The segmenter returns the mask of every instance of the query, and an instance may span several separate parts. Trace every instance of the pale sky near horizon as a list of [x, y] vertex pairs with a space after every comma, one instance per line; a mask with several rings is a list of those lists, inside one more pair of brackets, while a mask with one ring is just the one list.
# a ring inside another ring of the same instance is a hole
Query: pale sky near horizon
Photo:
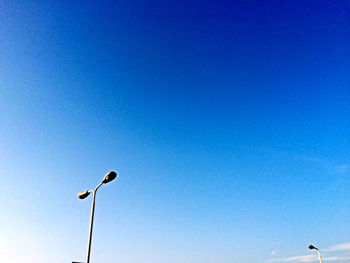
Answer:
[[343, 263], [350, 262], [350, 121], [350, 3], [346, 1], [67, 1], [5, 1], [0, 4], [0, 263], [32, 263], [85, 261], [90, 213], [91, 197], [84, 200], [76, 199], [77, 192], [94, 188], [109, 170], [116, 170], [118, 178], [100, 189], [97, 195], [91, 263], [185, 263], [317, 262], [316, 254], [306, 248], [310, 243], [320, 248], [326, 262]]

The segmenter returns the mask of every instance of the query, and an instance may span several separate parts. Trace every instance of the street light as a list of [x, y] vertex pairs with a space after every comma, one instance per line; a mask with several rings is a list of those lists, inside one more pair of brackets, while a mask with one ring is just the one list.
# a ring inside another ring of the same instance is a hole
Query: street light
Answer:
[[308, 248], [312, 250], [313, 249], [315, 249], [317, 251], [319, 258], [320, 263], [324, 263], [322, 261], [321, 255], [319, 249], [313, 246], [314, 245], [309, 245]]
[[91, 211], [90, 227], [89, 234], [88, 248], [87, 255], [86, 263], [89, 263], [90, 261], [91, 240], [92, 236], [93, 223], [94, 215], [95, 201], [96, 193], [99, 187], [103, 184], [109, 183], [117, 177], [117, 174], [113, 171], [111, 171], [107, 173], [99, 185], [93, 190], [88, 190], [84, 192], [79, 192], [77, 195], [79, 199], [84, 199], [89, 196], [90, 193], [93, 193], [93, 197]]

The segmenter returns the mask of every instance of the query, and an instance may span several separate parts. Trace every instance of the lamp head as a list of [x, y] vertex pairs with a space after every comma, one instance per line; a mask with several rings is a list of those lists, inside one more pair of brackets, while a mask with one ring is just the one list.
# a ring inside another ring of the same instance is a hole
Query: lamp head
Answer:
[[308, 248], [310, 249], [314, 249], [319, 250], [317, 248], [312, 245], [309, 245]]
[[113, 171], [111, 171], [107, 173], [104, 178], [102, 182], [105, 184], [110, 182], [116, 178], [117, 176], [117, 174]]
[[90, 192], [88, 190], [84, 192], [79, 192], [77, 195], [79, 199], [85, 199], [88, 195], [89, 197]]

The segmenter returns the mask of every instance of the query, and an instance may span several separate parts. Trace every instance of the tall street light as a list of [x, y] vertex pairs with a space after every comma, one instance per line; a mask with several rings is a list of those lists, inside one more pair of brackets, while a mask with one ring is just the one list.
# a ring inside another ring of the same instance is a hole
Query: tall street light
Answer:
[[107, 173], [99, 185], [93, 190], [88, 190], [84, 192], [79, 192], [77, 195], [79, 199], [85, 199], [91, 193], [93, 193], [93, 197], [91, 211], [90, 227], [89, 234], [88, 248], [87, 255], [86, 263], [89, 263], [90, 261], [91, 240], [92, 236], [93, 223], [94, 215], [95, 201], [96, 193], [99, 187], [103, 184], [109, 183], [117, 177], [117, 174], [113, 171]]
[[319, 258], [320, 263], [324, 263], [322, 261], [321, 255], [319, 249], [313, 246], [314, 245], [309, 245], [308, 248], [312, 250], [313, 249], [315, 249], [317, 251]]

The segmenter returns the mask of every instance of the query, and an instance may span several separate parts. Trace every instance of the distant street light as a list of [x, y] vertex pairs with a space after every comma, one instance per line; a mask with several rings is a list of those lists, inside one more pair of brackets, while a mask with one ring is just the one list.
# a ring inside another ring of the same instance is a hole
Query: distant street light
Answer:
[[308, 248], [312, 250], [313, 249], [315, 249], [317, 251], [319, 258], [320, 263], [324, 263], [322, 261], [321, 255], [319, 249], [313, 246], [314, 245], [309, 245]]
[[92, 236], [93, 223], [94, 215], [95, 201], [96, 193], [99, 187], [103, 184], [109, 183], [117, 177], [117, 174], [113, 171], [107, 173], [99, 185], [93, 190], [88, 190], [84, 192], [79, 192], [77, 195], [79, 199], [84, 199], [89, 196], [90, 193], [93, 193], [93, 197], [91, 211], [90, 227], [89, 234], [88, 247], [86, 263], [89, 263], [90, 261], [91, 240]]

